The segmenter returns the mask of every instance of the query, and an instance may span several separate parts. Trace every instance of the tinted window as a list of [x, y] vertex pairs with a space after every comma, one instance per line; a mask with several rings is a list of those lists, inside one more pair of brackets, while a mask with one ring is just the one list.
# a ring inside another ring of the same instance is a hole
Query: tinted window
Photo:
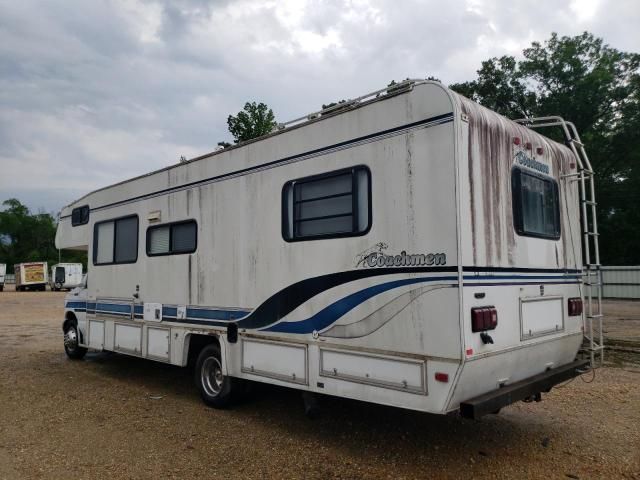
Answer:
[[529, 172], [516, 167], [512, 173], [512, 181], [514, 220], [516, 232], [521, 235], [541, 238], [556, 239], [560, 238], [560, 220], [558, 186], [553, 179]]
[[138, 216], [131, 216], [97, 223], [94, 228], [94, 244], [93, 248], [95, 265], [126, 263], [133, 263], [137, 261], [138, 239]]
[[283, 190], [283, 236], [288, 241], [361, 235], [368, 231], [371, 221], [370, 194], [370, 171], [364, 167], [355, 167], [349, 169], [287, 182]]
[[189, 221], [151, 227], [147, 231], [147, 253], [149, 256], [194, 253], [197, 247], [197, 225], [195, 221]]
[[131, 217], [115, 221], [115, 263], [121, 263], [134, 262], [137, 258], [138, 221], [138, 217]]
[[79, 207], [72, 210], [72, 216], [71, 214], [72, 222], [72, 226], [77, 226], [87, 224], [89, 220], [89, 215], [90, 211], [89, 206], [82, 206], [84, 207]]

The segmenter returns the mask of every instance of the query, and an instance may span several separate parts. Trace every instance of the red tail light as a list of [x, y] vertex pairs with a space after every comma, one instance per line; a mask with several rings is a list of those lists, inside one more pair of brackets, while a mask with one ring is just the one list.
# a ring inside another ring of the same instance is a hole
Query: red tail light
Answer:
[[575, 298], [569, 298], [568, 301], [568, 315], [571, 316], [577, 316], [582, 314], [583, 310], [583, 303], [581, 298], [577, 297]]
[[494, 306], [489, 306], [487, 307], [475, 307], [471, 309], [472, 332], [480, 332], [488, 330], [492, 330], [496, 328], [498, 323], [497, 310]]
[[449, 377], [447, 373], [437, 372], [435, 374], [435, 380], [438, 381], [446, 383], [449, 379]]

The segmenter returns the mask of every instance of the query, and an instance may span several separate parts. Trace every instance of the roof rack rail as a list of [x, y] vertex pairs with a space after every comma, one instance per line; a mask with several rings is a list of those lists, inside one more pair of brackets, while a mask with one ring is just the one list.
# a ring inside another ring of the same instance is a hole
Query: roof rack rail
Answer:
[[412, 90], [415, 85], [427, 83], [427, 80], [421, 79], [408, 79], [398, 83], [369, 93], [331, 106], [326, 108], [277, 125], [275, 130], [281, 130], [296, 125], [311, 121], [328, 114], [353, 107], [363, 102], [377, 98], [383, 95], [394, 95]]

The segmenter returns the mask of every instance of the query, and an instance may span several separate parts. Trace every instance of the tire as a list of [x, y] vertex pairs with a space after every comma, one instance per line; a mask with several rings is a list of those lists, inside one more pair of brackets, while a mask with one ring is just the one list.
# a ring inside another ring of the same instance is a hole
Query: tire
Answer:
[[4, 285], [2, 284], [0, 284], [0, 292], [2, 292], [4, 288]]
[[233, 403], [235, 394], [237, 393], [238, 387], [237, 379], [222, 374], [220, 346], [213, 344], [204, 347], [197, 358], [195, 370], [195, 382], [204, 403], [210, 407], [219, 408], [227, 408]]
[[79, 337], [78, 334], [77, 325], [74, 320], [67, 325], [64, 334], [64, 344], [65, 352], [69, 358], [74, 360], [78, 360], [83, 358], [87, 352], [87, 348], [82, 347], [78, 345], [78, 341]]

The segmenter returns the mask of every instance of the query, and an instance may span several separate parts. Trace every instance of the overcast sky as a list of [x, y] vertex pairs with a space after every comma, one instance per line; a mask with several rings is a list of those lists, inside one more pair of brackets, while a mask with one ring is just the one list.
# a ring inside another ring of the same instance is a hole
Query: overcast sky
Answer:
[[391, 80], [435, 75], [446, 84], [473, 79], [481, 60], [505, 54], [517, 55], [534, 40], [545, 40], [553, 30], [565, 36], [589, 30], [617, 49], [640, 52], [640, 0], [499, 0], [420, 1], [402, 0], [215, 0], [0, 0], [0, 201], [15, 196], [34, 210], [58, 211], [65, 204], [94, 189], [177, 162], [180, 156], [192, 157], [211, 151], [219, 140], [231, 140], [226, 124], [227, 115], [237, 113], [246, 101], [263, 101], [273, 108], [279, 122], [300, 116], [336, 99], [351, 98], [383, 87]]

